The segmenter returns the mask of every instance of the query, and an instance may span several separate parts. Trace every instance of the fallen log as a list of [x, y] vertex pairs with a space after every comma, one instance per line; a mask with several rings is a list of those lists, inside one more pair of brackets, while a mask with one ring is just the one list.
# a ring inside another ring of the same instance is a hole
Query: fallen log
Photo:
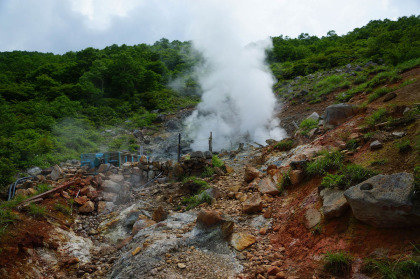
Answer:
[[37, 200], [42, 199], [48, 196], [53, 193], [61, 191], [69, 187], [74, 184], [74, 181], [69, 181], [71, 182], [67, 182], [62, 185], [55, 188], [42, 193], [34, 196], [25, 200], [19, 204], [17, 208], [19, 209], [32, 202], [34, 202]]

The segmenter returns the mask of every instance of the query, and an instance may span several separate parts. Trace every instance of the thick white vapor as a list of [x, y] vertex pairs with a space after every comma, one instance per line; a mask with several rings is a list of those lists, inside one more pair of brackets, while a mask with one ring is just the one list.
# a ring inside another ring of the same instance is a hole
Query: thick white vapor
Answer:
[[246, 33], [246, 27], [234, 18], [228, 16], [233, 13], [223, 9], [220, 5], [212, 5], [208, 3], [204, 13], [198, 13], [192, 33], [194, 45], [204, 54], [207, 63], [199, 79], [203, 90], [202, 101], [194, 112], [186, 121], [188, 133], [193, 140], [191, 147], [195, 150], [204, 150], [207, 145], [207, 139], [212, 131], [213, 137], [213, 150], [219, 150], [225, 148], [229, 148], [239, 142], [252, 141], [264, 144], [265, 140], [269, 138], [280, 139], [285, 136], [285, 132], [279, 126], [279, 120], [273, 117], [277, 105], [272, 89], [274, 82], [272, 75], [265, 63], [265, 50], [272, 45], [270, 39], [245, 46], [242, 35]]

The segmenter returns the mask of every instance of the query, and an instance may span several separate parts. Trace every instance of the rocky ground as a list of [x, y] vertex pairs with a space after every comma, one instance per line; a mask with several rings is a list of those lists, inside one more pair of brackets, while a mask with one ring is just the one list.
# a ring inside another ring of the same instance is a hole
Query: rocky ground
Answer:
[[[420, 128], [418, 114], [408, 120], [409, 111], [418, 110], [420, 91], [420, 68], [415, 68], [403, 74], [403, 80], [416, 79], [413, 83], [396, 91], [396, 96], [388, 103], [382, 102], [385, 96], [364, 107], [354, 106], [363, 102], [363, 95], [352, 100], [352, 104], [332, 106], [335, 91], [318, 104], [293, 104], [287, 101], [280, 116], [293, 140], [293, 147], [284, 149], [278, 148], [275, 141], [264, 147], [245, 145], [244, 149], [218, 154], [224, 162], [224, 167], [214, 167], [211, 154], [200, 152], [191, 153], [179, 162], [152, 159], [143, 156], [139, 162], [125, 164], [120, 168], [102, 165], [97, 169], [80, 168], [78, 162], [68, 162], [42, 172], [35, 178], [18, 185], [18, 194], [33, 196], [32, 201], [46, 209], [43, 213], [34, 211], [27, 200], [12, 208], [17, 217], [1, 234], [0, 275], [4, 278], [272, 278], [330, 278], [337, 277], [324, 268], [326, 253], [344, 251], [352, 255], [350, 269], [340, 277], [347, 278], [381, 278], [363, 269], [365, 258], [386, 258], [399, 261], [416, 257], [416, 245], [420, 243], [419, 213], [412, 198], [414, 189], [413, 169], [419, 163], [418, 138]], [[343, 155], [346, 166], [353, 163], [385, 175], [376, 176], [345, 191], [339, 188], [322, 189], [322, 175], [307, 175], [305, 165], [318, 159], [320, 150], [337, 150]], [[298, 123], [315, 112], [322, 116], [318, 126], [305, 135], [295, 130], [293, 122]], [[365, 127], [366, 120], [379, 107], [387, 107], [394, 120]], [[210, 167], [214, 173], [203, 179], [208, 184], [204, 188], [191, 179], [182, 181], [181, 177], [198, 176]], [[38, 198], [36, 190], [39, 184], [50, 184], [51, 190]], [[167, 138], [175, 132], [177, 123], [172, 116], [170, 124], [161, 126], [168, 131]], [[413, 143], [406, 151], [401, 152], [397, 146], [403, 139]], [[185, 201], [185, 197], [195, 196], [203, 202], [190, 209], [191, 201]], [[357, 147], [350, 150], [347, 144], [351, 140], [357, 141]]]

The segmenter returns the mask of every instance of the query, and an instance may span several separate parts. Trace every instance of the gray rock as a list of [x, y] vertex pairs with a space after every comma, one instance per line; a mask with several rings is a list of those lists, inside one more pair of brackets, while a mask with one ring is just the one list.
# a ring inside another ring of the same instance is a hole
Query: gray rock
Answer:
[[328, 106], [325, 111], [324, 127], [328, 128], [332, 128], [341, 124], [345, 122], [352, 117], [358, 113], [359, 111], [358, 107], [348, 104], [344, 104], [340, 103], [342, 104], [337, 104]]
[[349, 205], [346, 199], [343, 195], [344, 191], [333, 189], [326, 188], [320, 192], [320, 194], [323, 200], [323, 204], [322, 209], [324, 216], [327, 219], [331, 219], [337, 217], [339, 217], [348, 209]]
[[193, 159], [205, 159], [205, 157], [202, 151], [197, 151], [193, 152], [190, 154], [190, 158]]
[[370, 149], [373, 150], [377, 150], [382, 148], [383, 147], [382, 143], [377, 140], [373, 141], [370, 145]]
[[305, 119], [314, 119], [312, 120], [318, 121], [320, 117], [318, 113], [316, 112], [314, 112]]
[[35, 175], [41, 174], [42, 170], [42, 169], [36, 166], [34, 167], [33, 167], [27, 170], [27, 173], [32, 176], [37, 176]]
[[359, 66], [356, 66], [355, 71], [359, 71], [358, 72], [363, 70], [363, 68]]
[[405, 136], [406, 134], [407, 133], [403, 131], [401, 132], [393, 132], [392, 135], [398, 138], [401, 138]]
[[205, 159], [212, 159], [213, 155], [210, 151], [205, 151], [204, 154]]
[[134, 130], [133, 133], [134, 136], [139, 139], [143, 139], [144, 137], [143, 133], [139, 130]]
[[51, 175], [51, 179], [54, 180], [58, 180], [61, 176], [62, 178], [63, 173], [62, 169], [57, 165], [56, 164], [53, 168], [53, 169], [50, 175]]
[[394, 227], [415, 226], [420, 225], [420, 212], [416, 211], [412, 200], [412, 196], [414, 188], [414, 178], [412, 174], [406, 173], [396, 173], [389, 175], [377, 175], [357, 185], [352, 187], [345, 191], [344, 195], [349, 203], [355, 217], [359, 220], [377, 227]]
[[272, 177], [267, 177], [262, 179], [261, 179], [258, 185], [258, 188], [259, 192], [263, 194], [276, 195], [280, 192], [279, 191], [276, 186], [275, 182], [270, 178]]
[[317, 209], [311, 208], [305, 212], [305, 227], [308, 229], [310, 229], [314, 227], [318, 224], [319, 224], [321, 220], [321, 216], [320, 212]]
[[115, 182], [111, 180], [105, 180], [102, 184], [102, 188], [104, 192], [106, 192], [119, 193], [119, 192], [121, 188], [121, 184]]
[[383, 102], [387, 102], [397, 97], [396, 93], [395, 92], [391, 92], [386, 95], [385, 96], [383, 100]]

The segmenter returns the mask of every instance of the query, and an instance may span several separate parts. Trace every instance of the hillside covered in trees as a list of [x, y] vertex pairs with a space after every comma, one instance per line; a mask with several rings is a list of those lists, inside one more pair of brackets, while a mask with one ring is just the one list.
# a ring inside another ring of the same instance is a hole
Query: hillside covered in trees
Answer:
[[[79, 156], [81, 152], [96, 152], [106, 146], [112, 149], [126, 148], [134, 152], [137, 147], [134, 140], [127, 135], [111, 138], [101, 133], [106, 127], [117, 126], [126, 129], [134, 129], [152, 125], [158, 113], [164, 113], [197, 104], [200, 88], [194, 77], [194, 69], [204, 58], [193, 49], [192, 43], [162, 39], [152, 45], [140, 44], [135, 46], [113, 45], [101, 50], [89, 48], [76, 52], [70, 52], [60, 55], [45, 53], [17, 51], [0, 53], [0, 185], [5, 186], [12, 181], [15, 174], [33, 166], [46, 167], [54, 163]], [[304, 33], [297, 38], [273, 37], [273, 48], [267, 51], [267, 61], [277, 81], [276, 90], [283, 81], [350, 64], [365, 64], [368, 60], [385, 66], [384, 70], [399, 69], [420, 65], [420, 16], [409, 16], [396, 21], [386, 20], [375, 20], [340, 37], [333, 30], [321, 38]], [[342, 86], [350, 91], [341, 101], [346, 101], [358, 91], [353, 88], [353, 84], [346, 84]], [[361, 78], [355, 85], [368, 81]]]

